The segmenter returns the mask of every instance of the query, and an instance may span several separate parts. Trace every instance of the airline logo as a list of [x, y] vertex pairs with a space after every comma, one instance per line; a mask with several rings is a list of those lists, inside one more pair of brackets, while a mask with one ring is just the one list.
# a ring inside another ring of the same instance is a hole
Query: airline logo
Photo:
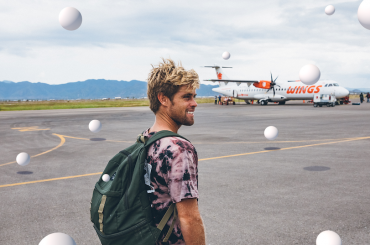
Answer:
[[316, 93], [320, 92], [320, 88], [323, 86], [321, 85], [317, 86], [295, 86], [293, 89], [292, 86], [290, 86], [287, 91], [287, 94], [299, 94], [303, 93], [303, 94], [307, 92], [308, 93]]
[[221, 73], [217, 73], [217, 75], [218, 79], [222, 79], [222, 74]]

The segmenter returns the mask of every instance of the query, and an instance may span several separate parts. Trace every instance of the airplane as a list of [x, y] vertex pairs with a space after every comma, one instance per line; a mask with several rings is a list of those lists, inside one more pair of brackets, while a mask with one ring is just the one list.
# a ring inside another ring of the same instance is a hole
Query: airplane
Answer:
[[[244, 100], [248, 105], [250, 100], [257, 100], [262, 105], [266, 105], [270, 102], [277, 102], [281, 105], [284, 105], [287, 100], [312, 100], [315, 93], [328, 94], [335, 96], [337, 99], [341, 99], [340, 104], [343, 104], [343, 98], [349, 95], [349, 91], [343, 87], [339, 86], [339, 84], [333, 81], [319, 81], [313, 85], [305, 85], [299, 80], [289, 81], [277, 84], [276, 82], [277, 78], [273, 79], [271, 73], [271, 81], [263, 80], [233, 80], [228, 78], [224, 73], [222, 68], [233, 68], [231, 67], [223, 67], [215, 65], [213, 66], [203, 66], [207, 68], [215, 68], [217, 76], [217, 79], [206, 79], [202, 81], [219, 82], [219, 87], [211, 89], [215, 92], [231, 97]], [[239, 86], [239, 85], [246, 82], [247, 86]]]

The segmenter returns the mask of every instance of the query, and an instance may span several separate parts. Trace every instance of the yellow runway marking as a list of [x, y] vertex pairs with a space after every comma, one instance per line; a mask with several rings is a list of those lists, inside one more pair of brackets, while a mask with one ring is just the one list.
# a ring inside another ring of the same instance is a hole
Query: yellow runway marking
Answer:
[[275, 143], [298, 143], [316, 141], [324, 141], [337, 140], [341, 140], [354, 139], [352, 138], [340, 138], [338, 139], [326, 139], [310, 140], [292, 141], [271, 141], [265, 140], [267, 141], [251, 142], [244, 141], [234, 142], [219, 142], [221, 143], [215, 142], [216, 143], [210, 142], [205, 143], [203, 142], [191, 142], [194, 144], [231, 144], [258, 144]]
[[103, 173], [101, 172], [97, 173], [92, 173], [88, 174], [80, 175], [71, 176], [63, 177], [48, 179], [40, 180], [25, 182], [18, 183], [12, 184], [0, 185], [0, 189], [2, 187], [7, 187], [21, 185], [37, 183], [44, 182], [53, 181], [57, 180], [68, 179], [82, 177], [101, 174]]
[[[86, 138], [75, 137], [63, 135], [60, 135], [66, 138], [78, 139], [82, 140], [86, 140], [90, 141], [90, 139]], [[128, 143], [133, 143], [131, 144], [135, 143], [135, 140], [131, 141], [125, 141], [109, 140], [104, 140], [106, 141], [113, 142]]]
[[[54, 135], [58, 136], [61, 140], [61, 142], [55, 147], [47, 151], [40, 153], [36, 155], [31, 156], [31, 158], [32, 158], [48, 153], [60, 147], [64, 144], [66, 140], [65, 139], [62, 135], [56, 134], [54, 132], [53, 136]], [[17, 162], [15, 161], [7, 163], [4, 164], [1, 164], [0, 167], [3, 166], [15, 163]]]
[[44, 129], [39, 129], [38, 126], [33, 126], [31, 127], [22, 127], [12, 128], [10, 129], [19, 130], [20, 132], [33, 131], [48, 130], [50, 130], [50, 128]]
[[299, 146], [290, 147], [273, 150], [268, 150], [256, 152], [246, 153], [230, 155], [217, 157], [201, 159], [197, 161], [200, 161], [211, 160], [216, 159], [232, 157], [248, 155], [263, 153], [275, 151], [288, 150], [292, 149], [303, 148], [307, 147], [323, 145], [340, 143], [344, 142], [353, 141], [357, 140], [370, 139], [370, 137], [359, 137], [355, 138], [351, 138], [346, 140], [337, 141], [333, 142], [327, 142], [315, 144]]
[[[341, 140], [352, 139], [350, 138], [343, 138], [341, 139], [324, 139], [312, 140], [292, 141], [268, 141], [250, 142], [241, 141], [239, 142], [214, 142], [216, 143], [210, 142], [192, 142], [192, 144], [255, 144], [278, 143], [298, 143], [302, 142], [319, 141]], [[74, 136], [60, 135], [66, 138], [78, 139], [82, 140], [86, 140], [90, 141], [90, 139], [89, 138], [73, 137]], [[127, 141], [109, 140], [104, 140], [107, 141], [111, 142], [128, 143], [132, 143], [132, 144], [136, 141]]]
[[[346, 142], [359, 140], [370, 139], [370, 136], [366, 137], [363, 137], [349, 138], [345, 140], [331, 142], [327, 142], [315, 144], [299, 146], [283, 148], [276, 150], [267, 150], [263, 151], [246, 153], [230, 155], [217, 157], [207, 158], [197, 160], [199, 161], [205, 161], [209, 160], [225, 158], [232, 157], [242, 156], [269, 152], [276, 151], [295, 149], [309, 147], [323, 145], [333, 144]], [[80, 175], [63, 177], [50, 179], [32, 181], [28, 182], [24, 182], [12, 184], [0, 185], [0, 188], [20, 185], [24, 185], [28, 184], [45, 182], [57, 180], [67, 179], [74, 178], [89, 176], [102, 174], [102, 172], [97, 172], [99, 173], [95, 173]], [[61, 135], [55, 134], [56, 135], [62, 138]]]

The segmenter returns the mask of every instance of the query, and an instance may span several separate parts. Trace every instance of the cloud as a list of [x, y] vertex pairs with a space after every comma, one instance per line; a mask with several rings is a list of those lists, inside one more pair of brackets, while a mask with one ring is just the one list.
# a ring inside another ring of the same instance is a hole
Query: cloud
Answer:
[[[315, 63], [320, 69], [324, 79], [335, 79], [343, 85], [353, 87], [353, 81], [359, 81], [359, 87], [370, 87], [367, 82], [370, 77], [368, 43], [370, 32], [362, 27], [357, 21], [357, 11], [360, 1], [332, 1], [328, 3], [319, 0], [305, 1], [277, 0], [257, 1], [183, 1], [153, 0], [125, 1], [120, 0], [100, 1], [70, 1], [20, 0], [0, 3], [0, 22], [8, 24], [0, 26], [2, 37], [0, 44], [0, 64], [3, 68], [0, 80], [43, 82], [54, 84], [90, 79], [145, 80], [152, 64], [158, 63], [161, 57], [182, 61], [186, 69], [194, 68], [203, 79], [216, 77], [214, 71], [199, 66], [217, 64], [234, 66], [227, 72], [230, 77], [237, 79], [269, 79], [270, 71], [281, 81], [298, 78], [299, 68], [308, 63]], [[66, 6], [76, 7], [81, 13], [83, 20], [81, 27], [75, 31], [64, 30], [58, 23], [59, 12]], [[336, 11], [334, 15], [328, 17], [323, 11], [328, 4], [335, 5]], [[221, 54], [225, 51], [232, 53], [229, 61], [221, 60]]]

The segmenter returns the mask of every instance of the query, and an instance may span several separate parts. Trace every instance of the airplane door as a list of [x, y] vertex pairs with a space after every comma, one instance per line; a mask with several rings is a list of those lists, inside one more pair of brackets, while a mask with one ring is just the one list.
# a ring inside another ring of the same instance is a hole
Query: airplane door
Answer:
[[238, 91], [234, 89], [233, 92], [233, 96], [235, 99], [238, 95], [237, 92]]

